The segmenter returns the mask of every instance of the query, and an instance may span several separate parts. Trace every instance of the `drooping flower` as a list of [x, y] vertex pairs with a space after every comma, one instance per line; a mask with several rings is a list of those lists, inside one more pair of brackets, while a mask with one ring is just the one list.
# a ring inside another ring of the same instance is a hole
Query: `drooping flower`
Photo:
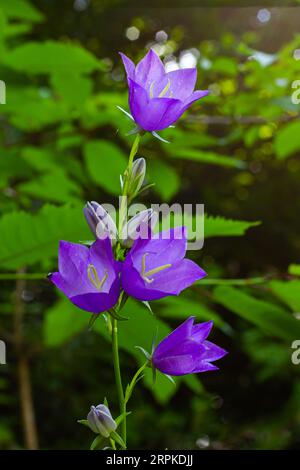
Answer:
[[187, 108], [194, 102], [205, 96], [209, 93], [208, 90], [194, 90], [197, 77], [197, 68], [188, 68], [167, 72], [165, 70], [164, 65], [153, 49], [150, 49], [143, 59], [135, 66], [133, 62], [125, 55], [120, 53], [126, 71], [129, 89], [129, 105], [132, 116], [137, 125], [142, 129], [151, 132], [158, 131], [168, 127], [178, 120]]
[[59, 271], [49, 275], [49, 279], [69, 298], [71, 302], [80, 308], [89, 312], [96, 313], [103, 312], [113, 307], [116, 303], [118, 299], [120, 291], [119, 270], [119, 265], [114, 259], [110, 240], [107, 238], [103, 240], [96, 240], [89, 248], [83, 245], [61, 241], [59, 247]]
[[227, 354], [225, 350], [211, 342], [206, 340], [214, 323], [210, 321], [198, 324], [194, 324], [195, 317], [190, 317], [163, 340], [161, 341], [155, 349], [152, 356], [152, 365], [164, 374], [176, 376], [202, 372], [210, 371], [219, 369], [212, 362], [221, 358]]
[[90, 412], [88, 413], [87, 418], [88, 425], [92, 431], [96, 433], [101, 435], [106, 438], [110, 436], [111, 432], [115, 431], [117, 428], [117, 424], [113, 418], [107, 406], [103, 404], [100, 404], [96, 406], [91, 406]]
[[149, 301], [159, 299], [171, 295], [177, 295], [183, 290], [191, 285], [197, 280], [203, 278], [206, 274], [197, 264], [190, 260], [184, 258], [187, 246], [187, 232], [185, 227], [178, 227], [173, 229], [161, 232], [146, 239], [141, 237], [137, 238], [127, 255], [121, 269], [121, 281], [124, 291], [129, 295], [143, 301]]

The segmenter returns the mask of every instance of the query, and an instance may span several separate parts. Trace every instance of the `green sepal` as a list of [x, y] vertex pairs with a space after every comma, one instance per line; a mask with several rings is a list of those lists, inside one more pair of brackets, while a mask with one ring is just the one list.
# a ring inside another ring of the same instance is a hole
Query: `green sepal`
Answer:
[[142, 301], [141, 303], [149, 310], [152, 315], [154, 315], [153, 311], [148, 301]]
[[90, 247], [95, 241], [96, 240], [80, 240], [79, 243], [86, 246]]
[[115, 311], [112, 309], [111, 308], [108, 312], [113, 318], [119, 321], [126, 321], [130, 319], [128, 317], [124, 317], [120, 315]]
[[149, 362], [151, 360], [151, 356], [143, 347], [139, 346], [135, 346], [136, 349], [139, 349]]
[[92, 314], [89, 321], [88, 326], [88, 330], [91, 331], [93, 326], [95, 322], [101, 314], [99, 313], [95, 314]]
[[84, 419], [80, 420], [77, 420], [78, 423], [83, 425], [89, 428], [90, 429], [89, 423], [88, 420]]
[[126, 446], [122, 438], [116, 431], [112, 431], [110, 435], [111, 438], [116, 442], [124, 449], [126, 449]]
[[98, 450], [96, 449], [101, 448], [104, 442], [104, 438], [100, 435], [98, 435], [93, 441], [90, 447], [90, 450]]
[[164, 374], [165, 377], [175, 386], [176, 386], [176, 383], [172, 376], [168, 375], [169, 374]]

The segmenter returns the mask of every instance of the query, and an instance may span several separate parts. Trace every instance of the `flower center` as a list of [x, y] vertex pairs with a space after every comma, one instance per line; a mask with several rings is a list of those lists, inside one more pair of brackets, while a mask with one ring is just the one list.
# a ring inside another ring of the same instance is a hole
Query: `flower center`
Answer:
[[154, 279], [150, 277], [159, 272], [172, 266], [171, 264], [167, 264], [160, 266], [157, 267], [148, 271], [146, 271], [146, 257], [148, 254], [149, 253], [145, 253], [142, 257], [142, 264], [141, 275], [145, 282], [150, 283], [151, 283], [155, 280]]
[[[166, 85], [163, 89], [159, 94], [158, 97], [160, 98], [164, 96], [168, 91], [171, 85], [170, 80], [169, 78], [168, 81]], [[154, 98], [154, 94], [153, 92], [155, 81], [153, 81], [150, 86], [150, 92], [149, 90], [150, 95], [150, 98]], [[173, 94], [171, 90], [170, 93], [169, 97], [172, 97]]]
[[108, 272], [106, 270], [105, 274], [101, 280], [100, 279], [98, 275], [97, 271], [94, 265], [90, 264], [89, 263], [87, 271], [88, 277], [92, 285], [100, 292], [101, 292], [103, 286], [108, 276]]

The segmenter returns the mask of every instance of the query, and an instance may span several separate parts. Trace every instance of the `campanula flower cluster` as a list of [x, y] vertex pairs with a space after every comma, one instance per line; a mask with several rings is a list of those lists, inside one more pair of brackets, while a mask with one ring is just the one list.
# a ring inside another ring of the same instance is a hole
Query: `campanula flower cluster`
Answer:
[[[129, 58], [121, 54], [126, 71], [129, 90], [129, 104], [131, 115], [125, 111], [136, 123], [136, 136], [129, 157], [127, 167], [121, 177], [122, 202], [119, 209], [118, 226], [102, 205], [94, 201], [88, 202], [83, 209], [84, 216], [95, 240], [86, 244], [61, 241], [59, 245], [58, 270], [49, 275], [49, 279], [75, 305], [81, 309], [92, 313], [92, 322], [101, 314], [105, 317], [108, 331], [111, 336], [114, 370], [119, 401], [120, 415], [114, 420], [106, 402], [91, 407], [86, 420], [79, 421], [87, 426], [97, 435], [90, 448], [98, 448], [106, 438], [112, 449], [126, 448], [126, 430], [127, 404], [137, 383], [146, 367], [152, 367], [154, 374], [157, 369], [168, 377], [217, 370], [213, 362], [223, 357], [227, 352], [207, 339], [213, 325], [212, 321], [195, 324], [195, 317], [190, 317], [152, 349], [151, 355], [141, 348], [147, 359], [127, 386], [123, 388], [118, 350], [118, 320], [127, 320], [119, 314], [129, 297], [145, 303], [171, 296], [176, 296], [206, 275], [205, 271], [194, 262], [186, 257], [188, 234], [184, 225], [159, 232], [153, 230], [158, 218], [152, 209], [145, 209], [127, 221], [127, 208], [122, 204], [125, 198], [129, 203], [145, 189], [146, 163], [144, 158], [135, 158], [141, 136], [146, 130], [157, 136], [156, 132], [172, 125], [193, 102], [207, 95], [208, 91], [194, 90], [197, 76], [196, 68], [166, 72], [163, 63], [154, 51], [150, 50], [136, 67]], [[122, 432], [117, 431], [120, 425]]]

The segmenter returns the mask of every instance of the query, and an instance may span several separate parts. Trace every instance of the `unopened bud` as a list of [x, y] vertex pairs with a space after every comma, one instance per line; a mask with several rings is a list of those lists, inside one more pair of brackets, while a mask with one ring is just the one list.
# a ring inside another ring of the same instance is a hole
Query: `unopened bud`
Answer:
[[117, 230], [115, 223], [112, 218], [104, 208], [98, 202], [92, 201], [86, 204], [83, 211], [88, 224], [92, 232], [96, 238], [102, 239], [108, 236], [113, 240], [116, 240]]
[[107, 406], [103, 404], [99, 404], [98, 406], [91, 406], [91, 409], [87, 416], [88, 425], [93, 432], [100, 434], [104, 437], [108, 438], [110, 434], [117, 429], [117, 424], [113, 418]]
[[133, 217], [126, 225], [123, 230], [122, 237], [122, 244], [126, 246], [126, 247], [130, 247], [137, 238], [147, 239], [151, 233], [157, 222], [158, 217], [156, 212], [153, 211], [153, 209], [147, 209], [142, 211]]
[[142, 186], [143, 185], [146, 173], [146, 162], [144, 158], [137, 158], [133, 163], [130, 175], [129, 174], [128, 187], [128, 194], [131, 199], [133, 199], [138, 193]]

